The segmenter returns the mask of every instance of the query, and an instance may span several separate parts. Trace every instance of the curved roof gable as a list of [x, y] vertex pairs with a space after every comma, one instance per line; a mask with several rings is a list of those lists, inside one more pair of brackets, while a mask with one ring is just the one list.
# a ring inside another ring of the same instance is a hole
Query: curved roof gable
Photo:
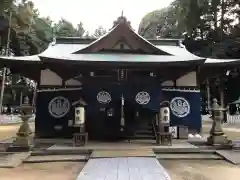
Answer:
[[[86, 47], [75, 52], [74, 54], [89, 53], [94, 53], [104, 51], [117, 51], [117, 49], [120, 49], [120, 51], [126, 50], [132, 53], [133, 52], [140, 52], [143, 54], [165, 55], [171, 55], [169, 53], [158, 48], [148, 41], [136, 33], [134, 31], [130, 26], [130, 24], [126, 19], [125, 17], [121, 16], [121, 18], [120, 16], [116, 22], [115, 20], [114, 26], [107, 34], [91, 43]], [[119, 48], [115, 48], [118, 46]]]

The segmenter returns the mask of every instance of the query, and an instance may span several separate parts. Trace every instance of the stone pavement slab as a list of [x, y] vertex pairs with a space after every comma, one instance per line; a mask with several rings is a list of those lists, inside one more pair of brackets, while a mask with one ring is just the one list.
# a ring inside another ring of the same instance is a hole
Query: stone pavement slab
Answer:
[[216, 153], [223, 157], [223, 158], [236, 165], [240, 165], [240, 150], [220, 150], [216, 151]]
[[124, 158], [108, 158], [90, 159], [78, 176], [76, 180], [170, 180], [170, 177], [163, 167], [156, 159], [157, 158], [149, 158], [131, 157], [128, 157]]
[[22, 163], [24, 159], [25, 160], [30, 154], [30, 152], [24, 152], [20, 153], [6, 154], [1, 154], [0, 157], [0, 168], [12, 168], [16, 167]]

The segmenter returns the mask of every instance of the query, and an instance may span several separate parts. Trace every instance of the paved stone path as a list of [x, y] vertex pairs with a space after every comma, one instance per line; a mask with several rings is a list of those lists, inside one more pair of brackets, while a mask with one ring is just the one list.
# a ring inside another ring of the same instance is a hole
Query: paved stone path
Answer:
[[76, 180], [170, 180], [170, 178], [168, 174], [165, 170], [162, 165], [160, 165], [156, 158], [149, 158], [131, 157], [128, 157], [124, 158], [106, 158], [90, 159], [78, 176]]
[[217, 154], [218, 154], [225, 158], [227, 160], [236, 165], [240, 165], [240, 150], [219, 150], [215, 152], [217, 152]]

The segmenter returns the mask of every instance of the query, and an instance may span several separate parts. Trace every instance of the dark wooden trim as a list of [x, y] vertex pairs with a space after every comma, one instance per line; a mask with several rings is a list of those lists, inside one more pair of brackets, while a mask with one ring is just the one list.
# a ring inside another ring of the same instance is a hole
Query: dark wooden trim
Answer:
[[175, 89], [190, 90], [200, 90], [200, 87], [196, 86], [175, 86], [177, 87], [173, 86], [162, 86], [162, 89]]
[[127, 69], [136, 68], [148, 68], [175, 67], [182, 68], [180, 67], [192, 66], [197, 67], [195, 66], [203, 64], [204, 60], [204, 59], [189, 61], [184, 61], [164, 62], [138, 62], [134, 61], [130, 62], [110, 61], [100, 61], [102, 62], [96, 61], [88, 61], [76, 60], [72, 60], [56, 59], [48, 57], [41, 57], [42, 61], [46, 64], [54, 64], [55, 67], [58, 67], [61, 65], [66, 66], [66, 65], [70, 66], [74, 66], [78, 65], [81, 66], [82, 69], [87, 68], [93, 68], [97, 69], [104, 68], [117, 68], [115, 69], [123, 68]]
[[175, 89], [177, 86], [177, 80], [176, 79], [174, 80], [173, 81]]
[[46, 89], [50, 89], [65, 88], [79, 88], [83, 86], [70, 86], [56, 85], [39, 85], [38, 88], [38, 90]]
[[[92, 43], [98, 39], [96, 38], [89, 38], [73, 37], [61, 37], [56, 39], [56, 44], [88, 44]], [[156, 39], [158, 40], [154, 39], [146, 39], [146, 40], [155, 45], [172, 45], [174, 46], [179, 45], [179, 41], [183, 41], [183, 39]]]

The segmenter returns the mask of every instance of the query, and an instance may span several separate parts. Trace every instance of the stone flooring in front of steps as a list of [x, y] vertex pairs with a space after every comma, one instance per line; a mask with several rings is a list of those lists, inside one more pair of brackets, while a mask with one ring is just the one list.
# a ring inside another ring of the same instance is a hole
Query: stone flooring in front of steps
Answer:
[[164, 168], [156, 159], [157, 158], [149, 157], [123, 157], [119, 158], [104, 158], [90, 159], [79, 174], [76, 180], [132, 180], [170, 180], [170, 177]]

